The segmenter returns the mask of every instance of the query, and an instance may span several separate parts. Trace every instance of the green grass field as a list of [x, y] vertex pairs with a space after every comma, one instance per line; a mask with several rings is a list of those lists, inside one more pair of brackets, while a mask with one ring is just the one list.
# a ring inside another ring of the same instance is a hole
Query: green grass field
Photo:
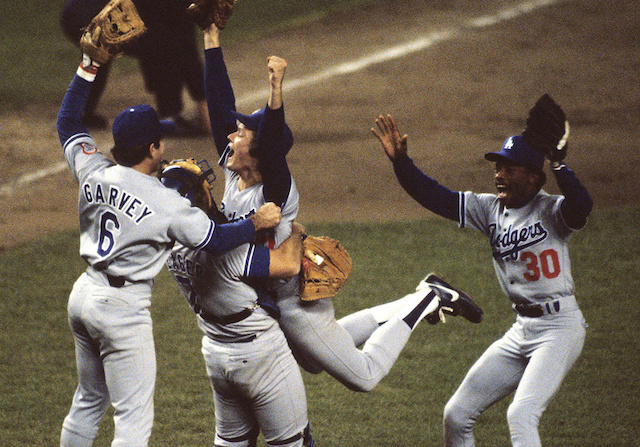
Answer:
[[[344, 291], [334, 299], [338, 316], [409, 293], [426, 272], [435, 271], [472, 294], [485, 310], [485, 322], [476, 326], [461, 319], [449, 318], [447, 324], [434, 326], [423, 323], [418, 327], [389, 376], [370, 394], [351, 393], [326, 374], [304, 376], [313, 431], [319, 447], [440, 445], [442, 408], [478, 355], [515, 320], [507, 300], [498, 289], [486, 239], [474, 230], [460, 230], [452, 223], [438, 219], [409, 223], [373, 225], [358, 224], [308, 225], [309, 233], [330, 235], [341, 240], [354, 259], [354, 271]], [[545, 447], [638, 446], [640, 395], [638, 364], [640, 321], [637, 302], [640, 285], [640, 235], [637, 230], [640, 209], [595, 211], [586, 229], [574, 235], [571, 246], [578, 299], [589, 325], [584, 351], [543, 417], [540, 429]], [[1, 330], [0, 446], [57, 446], [61, 422], [68, 409], [76, 381], [73, 345], [66, 319], [66, 300], [73, 283], [85, 267], [77, 254], [77, 232], [69, 231], [0, 253]], [[157, 279], [152, 308], [158, 360], [155, 422], [151, 446], [185, 446], [212, 445], [214, 420], [211, 394], [199, 348], [200, 336], [194, 318], [165, 270]], [[475, 428], [479, 446], [509, 446], [505, 414], [509, 398], [485, 412]], [[111, 413], [102, 426], [96, 446], [108, 446], [112, 432]]]

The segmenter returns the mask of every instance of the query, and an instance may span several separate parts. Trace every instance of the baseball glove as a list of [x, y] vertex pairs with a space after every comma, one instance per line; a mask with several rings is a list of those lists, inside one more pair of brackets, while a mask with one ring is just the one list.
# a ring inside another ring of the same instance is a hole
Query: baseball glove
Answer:
[[126, 46], [136, 40], [146, 32], [146, 28], [132, 0], [111, 0], [92, 20], [84, 30], [80, 42], [83, 53], [95, 61], [104, 64], [122, 54]]
[[539, 98], [535, 105], [530, 110], [526, 123], [526, 127], [522, 134], [524, 140], [528, 146], [540, 152], [553, 162], [557, 162], [561, 161], [565, 158], [568, 147], [569, 125], [564, 112], [560, 106], [547, 94]]
[[236, 0], [194, 0], [187, 9], [187, 15], [197, 24], [200, 29], [206, 30], [213, 22], [220, 31], [225, 28], [227, 22], [232, 14]]
[[351, 272], [352, 266], [352, 259], [339, 241], [326, 237], [307, 236], [303, 243], [304, 254], [302, 259], [301, 282], [301, 299], [306, 302], [335, 296], [341, 289], [347, 280]]

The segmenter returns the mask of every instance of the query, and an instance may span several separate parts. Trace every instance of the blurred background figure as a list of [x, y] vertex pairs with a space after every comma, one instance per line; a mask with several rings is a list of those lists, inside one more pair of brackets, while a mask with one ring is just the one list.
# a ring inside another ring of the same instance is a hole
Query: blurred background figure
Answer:
[[[185, 15], [189, 0], [133, 0], [136, 7], [148, 30], [146, 34], [125, 53], [138, 60], [146, 89], [154, 96], [158, 113], [161, 119], [171, 119], [176, 126], [173, 136], [202, 136], [210, 133], [203, 83], [204, 72], [199, 49], [196, 42], [196, 29], [194, 23]], [[60, 22], [64, 35], [77, 46], [83, 30], [108, 2], [107, 0], [65, 0], [61, 13]], [[111, 64], [107, 64], [99, 73], [92, 87], [82, 118], [86, 127], [97, 129], [105, 129], [108, 125], [107, 119], [99, 113], [98, 106], [107, 84]], [[191, 118], [185, 116], [183, 94], [184, 88], [195, 104], [196, 114]]]

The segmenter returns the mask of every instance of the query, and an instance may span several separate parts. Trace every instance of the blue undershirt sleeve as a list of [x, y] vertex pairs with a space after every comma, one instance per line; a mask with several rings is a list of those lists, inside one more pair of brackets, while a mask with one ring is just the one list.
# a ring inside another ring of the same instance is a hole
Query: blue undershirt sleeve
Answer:
[[245, 243], [251, 242], [255, 237], [255, 227], [253, 223], [250, 219], [244, 219], [236, 222], [216, 225], [211, 240], [202, 248], [211, 254], [219, 254], [237, 247]]
[[453, 191], [443, 186], [417, 168], [410, 157], [404, 155], [393, 162], [394, 171], [400, 184], [411, 197], [424, 207], [437, 214], [448, 219], [459, 221], [459, 192]]
[[285, 144], [284, 137], [285, 122], [284, 107], [273, 110], [267, 106], [257, 137], [257, 148], [258, 167], [262, 177], [265, 202], [272, 202], [282, 207], [286, 202], [291, 188], [292, 180], [286, 157], [288, 148]]
[[228, 75], [221, 48], [211, 48], [204, 51], [205, 59], [205, 66], [204, 87], [212, 133], [218, 154], [221, 157], [228, 143], [228, 135], [236, 131], [237, 127], [235, 118], [230, 112], [236, 110], [234, 92]]
[[59, 138], [62, 146], [74, 135], [87, 133], [86, 127], [82, 123], [81, 118], [89, 93], [92, 83], [80, 77], [76, 74], [73, 79], [66, 92], [57, 116], [57, 121], [56, 125]]
[[564, 196], [564, 199], [561, 204], [561, 209], [562, 215], [567, 225], [572, 229], [582, 229], [586, 224], [587, 218], [592, 210], [593, 206], [593, 201], [587, 190], [581, 183], [573, 171], [565, 166], [558, 170], [553, 170], [559, 188]]

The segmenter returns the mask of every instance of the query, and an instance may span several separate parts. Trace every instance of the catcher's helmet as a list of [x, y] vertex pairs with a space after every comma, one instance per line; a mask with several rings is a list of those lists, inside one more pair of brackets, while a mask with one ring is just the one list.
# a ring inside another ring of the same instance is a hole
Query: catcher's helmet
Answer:
[[201, 207], [208, 211], [214, 203], [211, 193], [211, 186], [216, 178], [211, 167], [207, 161], [203, 159], [198, 162], [191, 157], [190, 159], [176, 159], [169, 162], [164, 162], [159, 177], [162, 183], [166, 186], [177, 191], [183, 196], [190, 200], [192, 205]]

